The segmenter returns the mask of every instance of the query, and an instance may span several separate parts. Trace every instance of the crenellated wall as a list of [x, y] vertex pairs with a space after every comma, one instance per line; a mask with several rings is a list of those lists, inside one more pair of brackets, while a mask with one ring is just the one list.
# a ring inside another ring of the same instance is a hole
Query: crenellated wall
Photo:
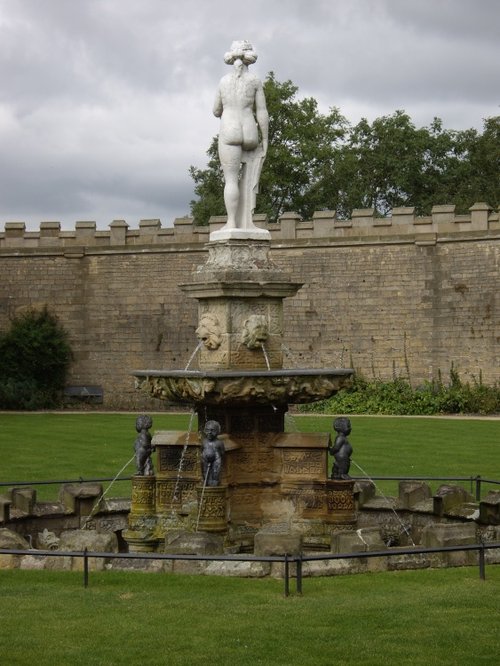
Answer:
[[[434, 206], [430, 216], [416, 218], [413, 207], [394, 208], [391, 217], [374, 217], [374, 209], [354, 209], [350, 219], [337, 219], [334, 211], [316, 211], [311, 221], [303, 221], [298, 214], [291, 212], [283, 214], [277, 223], [268, 223], [265, 215], [254, 215], [254, 221], [257, 225], [270, 231], [272, 240], [368, 237], [418, 234], [422, 240], [433, 240], [433, 235], [458, 232], [500, 230], [499, 212], [493, 211], [487, 203], [476, 203], [471, 207], [469, 215], [455, 215], [455, 205], [444, 205]], [[207, 243], [210, 232], [220, 229], [225, 222], [225, 215], [210, 218], [209, 226], [197, 226], [192, 218], [187, 217], [174, 219], [173, 227], [163, 228], [159, 219], [140, 220], [138, 229], [131, 229], [124, 220], [114, 220], [107, 231], [97, 229], [94, 221], [77, 221], [74, 230], [61, 230], [60, 221], [41, 222], [39, 231], [26, 231], [25, 222], [5, 222], [5, 232], [0, 232], [0, 248], [38, 248], [61, 247], [77, 251], [81, 248], [142, 245], [147, 244], [161, 245], [191, 242]]]
[[[270, 224], [260, 215], [254, 221], [272, 232], [271, 254], [275, 263], [305, 285], [295, 297], [285, 300], [285, 367], [348, 366], [352, 364], [367, 376], [409, 375], [414, 384], [436, 376], [440, 370], [446, 378], [452, 362], [465, 380], [481, 376], [487, 384], [500, 380], [500, 316], [499, 312], [500, 272], [500, 215], [481, 203], [473, 205], [469, 215], [455, 215], [453, 206], [434, 206], [431, 217], [415, 218], [413, 208], [395, 209], [391, 218], [374, 218], [372, 210], [354, 210], [350, 220], [338, 220], [331, 211], [317, 211], [310, 221], [301, 221], [295, 213], [284, 214], [278, 224]], [[183, 369], [196, 346], [197, 305], [176, 286], [189, 280], [191, 271], [206, 260], [205, 246], [209, 232], [221, 227], [225, 218], [212, 218], [209, 227], [196, 227], [190, 218], [176, 219], [173, 228], [162, 228], [159, 220], [142, 220], [135, 230], [122, 221], [114, 221], [107, 231], [98, 231], [94, 222], [78, 222], [73, 231], [62, 231], [58, 222], [43, 222], [38, 231], [26, 231], [24, 223], [7, 223], [0, 235], [0, 330], [7, 326], [9, 318], [26, 308], [48, 305], [68, 330], [75, 355], [69, 383], [102, 385], [107, 407], [147, 407], [145, 399], [135, 391], [130, 371], [137, 369]]]

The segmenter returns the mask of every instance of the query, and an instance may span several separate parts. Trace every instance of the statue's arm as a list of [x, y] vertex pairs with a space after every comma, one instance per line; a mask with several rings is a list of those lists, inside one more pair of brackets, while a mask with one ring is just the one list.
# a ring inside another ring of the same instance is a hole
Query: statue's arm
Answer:
[[262, 137], [262, 144], [264, 152], [267, 153], [268, 143], [269, 118], [262, 84], [259, 80], [257, 87], [255, 99], [256, 116]]
[[221, 94], [220, 89], [220, 87], [217, 91], [214, 103], [213, 110], [213, 114], [218, 118], [222, 117], [223, 107]]

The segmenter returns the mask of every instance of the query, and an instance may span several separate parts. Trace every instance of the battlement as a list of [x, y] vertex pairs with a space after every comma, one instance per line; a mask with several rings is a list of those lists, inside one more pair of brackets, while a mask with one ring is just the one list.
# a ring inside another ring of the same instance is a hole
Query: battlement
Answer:
[[[367, 239], [375, 237], [388, 240], [392, 237], [414, 237], [417, 243], [433, 244], [442, 235], [500, 231], [500, 215], [485, 202], [477, 202], [469, 210], [469, 214], [459, 216], [455, 212], [455, 205], [435, 205], [429, 216], [417, 217], [413, 207], [394, 208], [390, 217], [376, 217], [374, 209], [353, 209], [350, 219], [338, 219], [335, 212], [326, 210], [316, 211], [311, 220], [302, 220], [298, 214], [293, 212], [284, 213], [277, 223], [269, 223], [265, 215], [254, 215], [254, 222], [257, 226], [269, 230], [274, 241], [337, 239]], [[57, 248], [73, 249], [76, 254], [86, 248], [122, 247], [127, 246], [208, 243], [210, 233], [221, 228], [227, 220], [225, 216], [210, 217], [209, 226], [197, 226], [193, 218], [187, 217], [175, 219], [172, 227], [163, 227], [159, 219], [141, 219], [138, 228], [130, 228], [125, 220], [114, 220], [107, 230], [98, 230], [95, 221], [77, 221], [73, 230], [62, 230], [60, 221], [42, 221], [39, 230], [27, 231], [25, 222], [6, 222], [4, 231], [0, 232], [0, 249]]]

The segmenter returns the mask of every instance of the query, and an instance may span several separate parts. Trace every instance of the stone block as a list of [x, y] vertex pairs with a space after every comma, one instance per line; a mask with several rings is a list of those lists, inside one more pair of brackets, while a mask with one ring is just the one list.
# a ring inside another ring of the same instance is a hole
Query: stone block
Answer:
[[0, 523], [7, 523], [10, 519], [10, 507], [12, 502], [11, 499], [4, 497], [0, 497]]
[[86, 516], [90, 515], [98, 499], [102, 494], [103, 490], [101, 484], [97, 483], [83, 483], [79, 484], [65, 484], [61, 487], [60, 494], [60, 500], [68, 511], [82, 516]]
[[[461, 523], [457, 524], [449, 523], [435, 523], [425, 527], [422, 531], [422, 546], [432, 548], [452, 546], [468, 545], [477, 543], [476, 536], [476, 527], [474, 523]], [[437, 556], [448, 566], [461, 566], [472, 565], [477, 562], [477, 551], [458, 551], [454, 552], [445, 552]], [[431, 557], [431, 562], [435, 559]]]
[[205, 574], [210, 575], [217, 575], [235, 577], [260, 578], [270, 575], [271, 563], [267, 562], [254, 562], [212, 561], [207, 563], [205, 570]]
[[418, 481], [400, 481], [399, 486], [399, 498], [403, 509], [411, 509], [417, 504], [431, 497], [432, 493], [430, 487], [427, 483]]
[[23, 537], [17, 533], [7, 528], [0, 528], [0, 548], [7, 549], [19, 549], [26, 550], [30, 548], [28, 541]]
[[302, 537], [300, 533], [290, 532], [275, 531], [269, 528], [263, 528], [255, 534], [254, 543], [254, 551], [255, 555], [273, 556], [274, 555], [299, 555], [302, 551]]
[[[387, 558], [387, 567], [389, 571], [402, 570], [413, 570], [429, 568], [430, 564], [430, 557], [426, 554], [422, 554], [408, 555], [400, 554], [398, 555], [392, 555]], [[398, 549], [390, 549], [394, 551]]]
[[[25, 550], [29, 549], [29, 543], [21, 536], [15, 532], [7, 528], [0, 528], [0, 548], [16, 550]], [[0, 554], [0, 569], [5, 569], [18, 568], [21, 560], [22, 556], [15, 554]]]
[[357, 531], [340, 531], [333, 533], [331, 543], [331, 550], [335, 553], [343, 553], [366, 552], [367, 549], [366, 544], [361, 538]]
[[366, 564], [364, 559], [334, 559], [332, 560], [317, 560], [303, 563], [303, 576], [309, 576], [313, 577], [339, 575], [344, 575], [366, 572]]
[[196, 533], [179, 530], [167, 533], [165, 537], [165, 545], [164, 552], [170, 554], [203, 555], [213, 555], [223, 553], [223, 536], [204, 532], [196, 532]]
[[480, 503], [479, 506], [479, 522], [483, 524], [496, 525], [500, 525], [500, 491], [490, 491]]
[[362, 507], [364, 503], [370, 499], [374, 498], [376, 493], [376, 487], [373, 481], [366, 479], [359, 479], [355, 481], [354, 490], [354, 497], [358, 507]]
[[[60, 533], [59, 551], [73, 551], [80, 552], [86, 549], [91, 552], [113, 553], [118, 552], [118, 541], [116, 535], [111, 533], [97, 533], [91, 530], [71, 530]], [[54, 559], [54, 564], [49, 568], [68, 568], [79, 571], [84, 569], [84, 559], [80, 557], [59, 557]], [[106, 562], [105, 558], [94, 558], [89, 558], [89, 570], [103, 570]], [[59, 566], [57, 560], [63, 560]], [[65, 560], [70, 560], [69, 564]]]
[[441, 517], [445, 515], [452, 509], [454, 509], [460, 505], [473, 501], [473, 497], [462, 487], [453, 485], [443, 484], [439, 488], [433, 498], [433, 513], [436, 515]]
[[207, 561], [193, 560], [174, 560], [172, 569], [174, 573], [190, 575], [196, 575], [205, 574], [207, 566]]
[[46, 565], [46, 559], [45, 557], [30, 555], [20, 556], [19, 568], [25, 570], [41, 570], [45, 569]]
[[28, 487], [24, 488], [17, 487], [12, 489], [12, 507], [26, 514], [32, 514], [36, 503], [36, 489]]

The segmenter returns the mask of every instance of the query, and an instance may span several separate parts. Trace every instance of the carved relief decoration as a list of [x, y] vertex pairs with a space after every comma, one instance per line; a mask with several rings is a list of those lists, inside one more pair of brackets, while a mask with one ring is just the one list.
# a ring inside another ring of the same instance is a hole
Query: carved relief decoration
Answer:
[[260, 375], [253, 373], [247, 374], [234, 372], [220, 373], [172, 371], [172, 373], [136, 373], [137, 387], [145, 390], [152, 396], [160, 399], [181, 402], [216, 404], [263, 404], [302, 403], [328, 398], [334, 394], [341, 388], [348, 385], [349, 379], [348, 375], [337, 372], [320, 371], [316, 374], [295, 374], [288, 371], [264, 372]]

